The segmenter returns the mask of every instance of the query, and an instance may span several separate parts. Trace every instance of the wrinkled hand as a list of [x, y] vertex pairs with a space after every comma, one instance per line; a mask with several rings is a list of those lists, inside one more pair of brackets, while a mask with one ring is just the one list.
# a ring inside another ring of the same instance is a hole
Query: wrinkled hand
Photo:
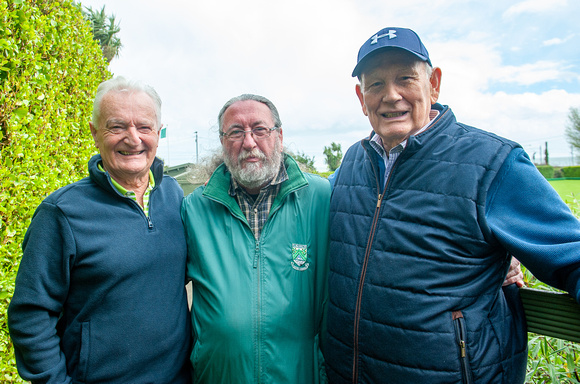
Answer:
[[520, 262], [516, 258], [512, 257], [510, 267], [507, 274], [506, 278], [502, 285], [502, 286], [506, 286], [515, 283], [520, 288], [524, 286], [523, 273], [520, 266]]

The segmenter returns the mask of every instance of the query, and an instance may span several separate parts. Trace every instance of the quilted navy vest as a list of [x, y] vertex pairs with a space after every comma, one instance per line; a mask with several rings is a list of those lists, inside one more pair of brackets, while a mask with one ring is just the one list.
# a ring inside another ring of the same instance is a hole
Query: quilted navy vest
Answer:
[[429, 129], [409, 138], [407, 146], [397, 160], [384, 188], [378, 165], [382, 160], [365, 140], [352, 146], [347, 152], [336, 177], [331, 201], [330, 293], [325, 354], [330, 382], [387, 383], [524, 383], [527, 352], [527, 336], [521, 313], [507, 302], [513, 298], [501, 289], [511, 258], [492, 235], [485, 218], [486, 192], [505, 159], [517, 144], [489, 133], [457, 123], [451, 109], [435, 104], [440, 113]]

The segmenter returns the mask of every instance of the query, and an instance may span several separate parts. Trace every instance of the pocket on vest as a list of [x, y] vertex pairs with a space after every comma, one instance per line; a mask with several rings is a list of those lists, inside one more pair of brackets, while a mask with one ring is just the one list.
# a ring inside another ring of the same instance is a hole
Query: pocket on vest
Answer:
[[462, 380], [464, 384], [468, 384], [473, 383], [472, 375], [467, 347], [467, 329], [463, 315], [461, 311], [453, 311], [452, 314], [455, 336], [456, 343], [458, 347], [458, 354], [461, 367]]

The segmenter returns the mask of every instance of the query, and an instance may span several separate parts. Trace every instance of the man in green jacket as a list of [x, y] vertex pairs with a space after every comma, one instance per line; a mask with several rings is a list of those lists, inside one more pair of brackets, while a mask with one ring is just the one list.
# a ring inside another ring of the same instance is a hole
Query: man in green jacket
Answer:
[[317, 383], [326, 381], [319, 343], [327, 294], [329, 183], [323, 178], [302, 172], [295, 161], [282, 151], [282, 125], [276, 107], [265, 97], [245, 94], [228, 101], [220, 111], [218, 118], [224, 162], [215, 170], [206, 186], [198, 188], [184, 200], [181, 213], [185, 225], [188, 248], [187, 272], [193, 283], [192, 321], [195, 343], [191, 357], [195, 383]]

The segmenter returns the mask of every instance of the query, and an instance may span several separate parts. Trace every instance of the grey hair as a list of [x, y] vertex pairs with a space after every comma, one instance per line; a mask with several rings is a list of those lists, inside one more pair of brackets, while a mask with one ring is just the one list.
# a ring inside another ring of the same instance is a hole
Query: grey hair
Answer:
[[432, 65], [425, 61], [425, 71], [427, 75], [428, 79], [430, 79], [433, 72], [433, 68]]
[[272, 118], [276, 127], [281, 127], [282, 123], [277, 109], [273, 103], [268, 99], [262, 96], [253, 94], [242, 94], [242, 95], [232, 98], [226, 102], [220, 111], [218, 115], [219, 132], [223, 132], [223, 116], [225, 112], [229, 107], [238, 102], [243, 101], [248, 101], [248, 100], [260, 102], [264, 104], [269, 108], [271, 112]]
[[130, 93], [143, 92], [149, 96], [154, 103], [157, 122], [157, 129], [160, 129], [161, 125], [161, 107], [162, 103], [160, 97], [154, 88], [139, 81], [127, 79], [121, 76], [119, 76], [102, 82], [98, 87], [93, 104], [92, 123], [97, 129], [99, 125], [101, 107], [101, 103], [105, 95], [111, 92], [128, 92]]

